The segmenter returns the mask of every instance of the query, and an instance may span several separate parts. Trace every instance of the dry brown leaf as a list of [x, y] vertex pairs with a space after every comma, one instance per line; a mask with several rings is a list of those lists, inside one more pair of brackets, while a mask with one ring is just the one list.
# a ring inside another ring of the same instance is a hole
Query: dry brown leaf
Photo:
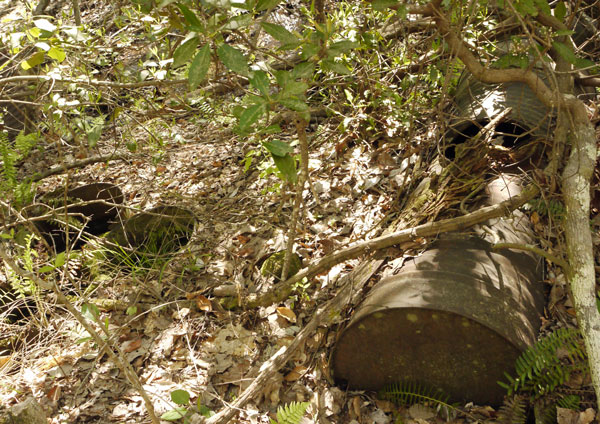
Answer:
[[195, 297], [196, 304], [199, 310], [210, 312], [212, 311], [212, 304], [211, 300], [206, 297], [202, 295], [199, 295]]
[[141, 338], [137, 338], [132, 340], [126, 341], [121, 345], [121, 347], [124, 353], [129, 353], [139, 348], [142, 344], [142, 340]]
[[297, 318], [294, 312], [290, 309], [286, 307], [277, 307], [277, 314], [281, 317], [292, 323], [296, 322]]
[[531, 214], [530, 219], [533, 225], [537, 225], [539, 223], [540, 219], [540, 218], [537, 212], [533, 211]]
[[11, 358], [11, 356], [9, 355], [5, 356], [0, 356], [0, 368], [6, 364]]
[[284, 377], [285, 380], [289, 382], [297, 381], [298, 380], [305, 374], [308, 369], [306, 366], [298, 365], [300, 366], [297, 366]]

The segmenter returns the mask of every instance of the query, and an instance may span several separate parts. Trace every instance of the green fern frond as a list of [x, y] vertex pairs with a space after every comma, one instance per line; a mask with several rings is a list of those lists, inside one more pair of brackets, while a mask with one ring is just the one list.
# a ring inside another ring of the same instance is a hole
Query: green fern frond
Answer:
[[403, 381], [385, 386], [379, 393], [380, 399], [388, 400], [400, 405], [427, 404], [432, 405], [436, 405], [438, 409], [444, 408], [447, 412], [457, 407], [448, 403], [449, 396], [440, 389], [434, 389], [413, 381]]
[[[537, 397], [550, 393], [558, 386], [567, 381], [574, 370], [585, 368], [586, 360], [586, 353], [581, 343], [578, 331], [574, 329], [561, 328], [541, 339], [534, 345], [523, 352], [516, 362], [516, 370], [517, 378], [506, 375], [510, 383], [500, 384], [507, 389], [509, 395], [520, 390], [531, 392]], [[570, 364], [566, 364], [557, 356], [557, 349], [563, 349]]]
[[553, 199], [541, 199], [533, 199], [527, 203], [525, 208], [537, 212], [541, 216], [550, 216], [556, 219], [560, 219], [565, 216], [565, 206], [559, 200]]
[[0, 131], [0, 158], [2, 159], [3, 163], [2, 167], [0, 171], [2, 179], [2, 183], [9, 188], [12, 189], [16, 184], [17, 173], [15, 165], [15, 153], [10, 144], [6, 133]]
[[580, 409], [581, 398], [579, 396], [575, 395], [566, 395], [559, 400], [558, 399], [556, 403], [558, 407], [574, 410], [576, 411]]
[[500, 408], [498, 414], [498, 422], [502, 424], [525, 424], [527, 417], [526, 411], [528, 404], [527, 397], [516, 395], [505, 399], [503, 404]]
[[310, 404], [309, 402], [292, 402], [290, 403], [279, 407], [277, 411], [277, 422], [271, 420], [271, 424], [299, 424], [303, 417], [307, 409]]

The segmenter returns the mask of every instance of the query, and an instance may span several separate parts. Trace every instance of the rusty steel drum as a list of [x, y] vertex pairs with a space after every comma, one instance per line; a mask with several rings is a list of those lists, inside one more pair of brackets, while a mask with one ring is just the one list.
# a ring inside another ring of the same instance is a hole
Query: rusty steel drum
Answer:
[[[505, 380], [504, 373], [513, 371], [516, 358], [536, 340], [545, 303], [542, 288], [542, 262], [531, 253], [520, 250], [492, 250], [496, 242], [532, 243], [533, 239], [527, 218], [517, 210], [511, 217], [491, 220], [467, 233], [452, 233], [441, 236], [420, 256], [407, 260], [397, 274], [386, 275], [369, 293], [337, 340], [332, 357], [332, 367], [336, 381], [353, 389], [378, 390], [390, 383], [409, 381], [444, 390], [453, 401], [497, 405], [501, 403], [505, 391], [496, 382]], [[509, 176], [489, 183], [487, 203], [496, 203], [520, 192], [519, 179]]]

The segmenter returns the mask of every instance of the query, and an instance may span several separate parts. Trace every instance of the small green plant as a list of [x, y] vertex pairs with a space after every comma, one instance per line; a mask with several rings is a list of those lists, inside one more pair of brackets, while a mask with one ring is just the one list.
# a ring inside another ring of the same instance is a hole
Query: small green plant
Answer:
[[[587, 356], [577, 330], [568, 328], [561, 328], [547, 335], [525, 351], [517, 360], [515, 366], [516, 378], [504, 373], [509, 383], [499, 382], [501, 386], [507, 389], [509, 396], [518, 391], [530, 393], [537, 398], [553, 392], [555, 388], [568, 380], [572, 372], [587, 371]], [[558, 349], [565, 349], [565, 360], [561, 360], [557, 354]]]
[[[182, 389], [178, 389], [171, 392], [171, 399], [178, 407], [164, 413], [160, 418], [166, 421], [176, 421], [182, 419], [184, 423], [190, 423], [189, 419], [194, 410], [188, 406], [191, 404], [190, 398], [191, 398], [190, 393]], [[208, 418], [216, 414], [206, 406], [201, 404], [201, 400], [199, 396], [196, 405], [196, 412], [203, 416]]]
[[[588, 372], [587, 365], [587, 356], [581, 341], [579, 333], [576, 329], [562, 328], [547, 335], [525, 351], [517, 360], [515, 366], [516, 378], [504, 373], [509, 383], [503, 382], [498, 383], [507, 390], [508, 396], [500, 409], [499, 422], [507, 424], [524, 424], [527, 418], [526, 409], [533, 404], [535, 410], [536, 422], [547, 423], [556, 423], [556, 407], [578, 410], [580, 401], [579, 396], [565, 395], [557, 392], [556, 388], [568, 381], [571, 375], [578, 372]], [[562, 353], [559, 357], [559, 348]]]
[[290, 403], [279, 407], [277, 411], [277, 421], [270, 419], [270, 424], [299, 424], [305, 414], [307, 409], [310, 404], [309, 402], [292, 402]]
[[452, 411], [456, 409], [455, 405], [448, 403], [449, 395], [439, 388], [431, 388], [417, 382], [411, 381], [402, 381], [397, 383], [393, 383], [380, 390], [379, 395], [380, 399], [388, 400], [399, 405], [410, 405], [417, 404], [434, 405], [439, 410], [444, 410], [447, 415]]

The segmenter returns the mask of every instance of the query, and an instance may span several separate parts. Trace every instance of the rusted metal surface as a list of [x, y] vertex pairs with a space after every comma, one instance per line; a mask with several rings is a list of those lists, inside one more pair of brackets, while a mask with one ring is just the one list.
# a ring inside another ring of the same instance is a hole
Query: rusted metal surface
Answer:
[[[531, 253], [514, 250], [492, 250], [495, 242], [531, 243], [533, 239], [527, 219], [518, 211], [512, 217], [499, 219], [474, 228], [471, 232], [445, 234], [420, 256], [407, 260], [396, 275], [387, 275], [374, 287], [356, 311], [349, 324], [338, 339], [332, 359], [334, 376], [338, 382], [355, 389], [378, 390], [387, 384], [405, 380], [420, 382], [445, 391], [456, 401], [471, 401], [481, 404], [499, 405], [505, 392], [496, 382], [504, 379], [503, 372], [514, 370], [514, 363], [521, 351], [535, 342], [544, 305], [541, 261]], [[487, 203], [501, 201], [521, 191], [517, 179], [509, 176], [489, 184]]]

